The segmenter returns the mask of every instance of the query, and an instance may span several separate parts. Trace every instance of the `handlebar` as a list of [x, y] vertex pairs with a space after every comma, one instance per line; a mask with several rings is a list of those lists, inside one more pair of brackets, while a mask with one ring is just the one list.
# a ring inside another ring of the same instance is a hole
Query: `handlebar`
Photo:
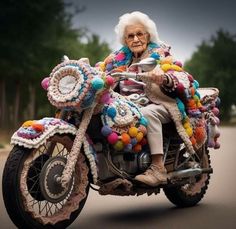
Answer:
[[141, 80], [143, 78], [147, 78], [149, 77], [147, 73], [141, 73], [125, 72], [114, 72], [116, 73], [111, 73], [111, 76], [116, 77], [122, 77], [126, 79], [128, 79]]
[[145, 78], [146, 78], [150, 77], [146, 74], [148, 73], [141, 73], [125, 72], [117, 72], [115, 73], [111, 73], [111, 76], [116, 77], [121, 77], [121, 79], [116, 82], [121, 81], [127, 79], [128, 79], [136, 83], [141, 85], [146, 86], [146, 84], [142, 82], [138, 81]]

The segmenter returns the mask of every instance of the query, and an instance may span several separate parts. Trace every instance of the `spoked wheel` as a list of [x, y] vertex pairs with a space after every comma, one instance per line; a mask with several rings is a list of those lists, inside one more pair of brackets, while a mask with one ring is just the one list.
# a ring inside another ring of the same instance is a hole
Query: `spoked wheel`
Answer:
[[71, 224], [76, 218], [82, 209], [87, 198], [89, 187], [88, 175], [89, 171], [84, 155], [80, 153], [75, 171], [67, 187], [63, 188], [60, 184], [59, 176], [60, 177], [66, 164], [68, 156], [72, 146], [73, 142], [72, 138], [66, 135], [55, 135], [48, 140], [47, 143], [36, 149], [31, 150], [23, 147], [15, 146], [11, 152], [8, 158], [4, 169], [2, 185], [4, 202], [8, 213], [15, 225], [19, 228], [65, 228]]
[[[165, 194], [168, 199], [174, 204], [179, 207], [190, 207], [196, 205], [204, 196], [208, 187], [210, 176], [210, 175], [205, 173], [195, 177], [193, 181], [187, 184], [181, 186], [167, 187], [163, 188]], [[203, 146], [198, 153], [200, 156], [200, 164], [201, 168], [211, 168], [209, 151]]]

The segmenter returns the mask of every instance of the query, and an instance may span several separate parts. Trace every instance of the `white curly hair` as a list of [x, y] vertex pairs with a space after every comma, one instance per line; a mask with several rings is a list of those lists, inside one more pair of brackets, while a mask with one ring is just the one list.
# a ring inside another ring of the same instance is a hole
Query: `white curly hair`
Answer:
[[115, 28], [115, 31], [119, 40], [122, 45], [125, 45], [125, 35], [124, 37], [125, 32], [125, 28], [130, 25], [141, 24], [145, 27], [146, 31], [150, 34], [150, 42], [158, 43], [162, 42], [159, 39], [158, 33], [157, 30], [156, 25], [153, 20], [150, 19], [149, 16], [139, 11], [135, 11], [131, 13], [127, 13], [123, 15], [119, 18], [119, 21]]

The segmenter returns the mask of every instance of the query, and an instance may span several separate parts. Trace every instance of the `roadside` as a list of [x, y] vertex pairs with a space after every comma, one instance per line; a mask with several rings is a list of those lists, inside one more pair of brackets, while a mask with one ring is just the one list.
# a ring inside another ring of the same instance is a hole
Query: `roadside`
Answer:
[[0, 156], [3, 154], [7, 154], [11, 151], [12, 147], [10, 144], [6, 144], [8, 145], [4, 145], [4, 148], [0, 148]]
[[12, 147], [10, 144], [10, 139], [13, 132], [14, 131], [0, 130], [0, 154], [5, 153], [9, 153]]

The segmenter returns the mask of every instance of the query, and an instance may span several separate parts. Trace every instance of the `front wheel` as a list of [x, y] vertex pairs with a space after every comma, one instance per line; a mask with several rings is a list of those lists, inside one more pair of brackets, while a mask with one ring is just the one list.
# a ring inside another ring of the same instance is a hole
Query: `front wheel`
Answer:
[[80, 153], [76, 166], [75, 171], [67, 188], [62, 187], [56, 178], [60, 177], [64, 168], [70, 151], [73, 144], [73, 138], [66, 135], [55, 135], [48, 140], [45, 144], [36, 149], [27, 149], [16, 145], [12, 150], [5, 165], [2, 182], [2, 189], [5, 206], [10, 217], [14, 224], [19, 228], [66, 228], [76, 219], [83, 207], [87, 198], [89, 187], [88, 175], [89, 171], [84, 155]]
[[[204, 196], [208, 187], [210, 176], [209, 174], [202, 174], [200, 175], [195, 177], [195, 182], [187, 184], [181, 186], [167, 187], [163, 188], [164, 192], [166, 196], [170, 201], [171, 202], [178, 207], [190, 207], [196, 205]], [[201, 159], [200, 163], [202, 168], [210, 168], [210, 158], [209, 151], [204, 147], [202, 147], [199, 153], [201, 154]]]

